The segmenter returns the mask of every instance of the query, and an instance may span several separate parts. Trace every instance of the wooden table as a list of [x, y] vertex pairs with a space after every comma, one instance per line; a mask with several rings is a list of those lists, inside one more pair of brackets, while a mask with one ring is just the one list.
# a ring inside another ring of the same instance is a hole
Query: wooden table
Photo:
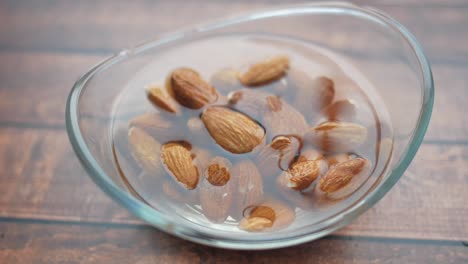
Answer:
[[67, 95], [74, 81], [91, 66], [114, 52], [152, 38], [161, 33], [206, 20], [256, 8], [276, 5], [283, 1], [251, 0], [234, 1], [192, 0], [159, 2], [147, 0], [132, 0], [73, 1], [45, 0], [30, 1], [2, 0], [0, 7], [0, 263], [165, 263], [246, 262], [375, 263], [468, 263], [468, 2], [461, 0], [442, 1], [432, 0], [421, 1], [381, 0], [370, 4], [391, 15], [408, 27], [423, 44], [432, 64], [437, 92], [433, 116], [427, 135], [413, 163], [397, 185], [375, 206], [347, 227], [321, 240], [286, 249], [254, 252], [235, 251], [215, 249], [184, 241], [147, 226], [105, 195], [84, 172], [69, 144], [64, 125], [64, 110]]

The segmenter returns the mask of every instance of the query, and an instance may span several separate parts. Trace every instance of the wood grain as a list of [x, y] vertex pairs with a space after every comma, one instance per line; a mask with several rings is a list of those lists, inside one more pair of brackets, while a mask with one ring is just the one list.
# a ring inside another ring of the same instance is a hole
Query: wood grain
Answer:
[[468, 259], [468, 253], [465, 247], [459, 242], [454, 243], [448, 242], [426, 241], [385, 240], [362, 238], [346, 238], [334, 236], [298, 246], [284, 249], [252, 252], [214, 249], [178, 239], [150, 228], [113, 228], [97, 226], [21, 223], [0, 223], [0, 258], [5, 263], [124, 263], [237, 263], [241, 262], [256, 263], [288, 263], [293, 260], [301, 260], [301, 263], [433, 263], [465, 263]]
[[[8, 50], [105, 53], [114, 52], [152, 39], [164, 32], [169, 32], [180, 28], [215, 19], [264, 8], [271, 8], [282, 5], [281, 1], [272, 2], [263, 0], [249, 1], [152, 1], [145, 0], [129, 1], [121, 0], [117, 1], [107, 0], [97, 2], [93, 1], [69, 1], [51, 0], [49, 1], [35, 1], [33, 4], [19, 1], [8, 1], [0, 3], [0, 49]], [[467, 37], [468, 30], [465, 26], [468, 22], [466, 14], [466, 4], [459, 8], [460, 3], [452, 5], [429, 4], [415, 3], [408, 5], [402, 2], [395, 4], [390, 1], [371, 2], [367, 1], [355, 1], [359, 5], [369, 5], [378, 8], [392, 16], [410, 29], [421, 42], [428, 53], [432, 61], [440, 61], [460, 63], [466, 63], [468, 59]], [[344, 46], [351, 45], [345, 41], [341, 41]], [[450, 48], [446, 47], [450, 38]], [[327, 35], [326, 28], [323, 33]]]
[[[22, 53], [0, 52], [0, 125], [46, 126], [64, 126], [66, 100], [70, 89], [77, 78], [93, 65], [105, 58], [99, 55], [83, 55], [43, 53]], [[449, 140], [468, 141], [468, 119], [465, 113], [465, 98], [468, 98], [468, 77], [465, 73], [468, 67], [463, 67], [439, 64], [434, 64], [433, 69], [437, 94], [432, 119], [425, 140]], [[446, 113], [451, 113], [448, 119]], [[440, 109], [444, 111], [436, 111]]]
[[71, 147], [66, 134], [63, 130], [42, 130], [6, 128], [0, 131], [0, 162], [2, 169], [0, 176], [0, 216], [14, 216], [26, 218], [52, 219], [82, 221], [106, 221], [112, 219], [116, 221], [137, 221], [118, 205], [110, 200], [91, 180], [82, 168]]
[[[105, 222], [135, 224], [142, 223], [109, 199], [89, 178], [75, 157], [64, 131], [60, 130], [43, 130], [18, 128], [0, 128], [0, 167], [5, 169], [0, 175], [0, 217], [11, 217], [93, 222]], [[467, 175], [468, 161], [468, 146], [452, 145], [423, 145], [416, 159], [397, 185], [375, 206], [348, 227], [340, 231], [339, 234], [390, 237], [452, 240], [468, 240], [468, 206], [466, 202], [468, 195], [465, 191], [468, 181]]]
[[[285, 3], [279, 0], [201, 1], [190, 0], [180, 1], [121, 0], [83, 1], [49, 0], [26, 1], [0, 0], [0, 169], [0, 263], [188, 263], [247, 262], [278, 263], [302, 261], [308, 263], [468, 263], [467, 247], [460, 242], [468, 240], [468, 203], [468, 120], [466, 113], [468, 54], [468, 4], [466, 0], [440, 1], [400, 0], [352, 1], [360, 5], [371, 5], [391, 15], [413, 32], [425, 49], [432, 64], [436, 88], [435, 109], [425, 141], [411, 166], [394, 188], [377, 204], [347, 227], [324, 239], [287, 249], [256, 252], [234, 251], [209, 248], [175, 238], [147, 226], [109, 198], [94, 184], [79, 163], [70, 146], [64, 127], [64, 112], [67, 95], [75, 80], [89, 68], [112, 53], [182, 27], [260, 8], [273, 8]], [[345, 49], [350, 44], [337, 37], [335, 43]]]

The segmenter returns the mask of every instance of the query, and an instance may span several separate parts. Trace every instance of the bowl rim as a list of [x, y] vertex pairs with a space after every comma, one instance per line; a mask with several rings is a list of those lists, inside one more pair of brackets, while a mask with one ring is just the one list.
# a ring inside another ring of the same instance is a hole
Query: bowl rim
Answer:
[[[187, 240], [210, 246], [233, 249], [253, 250], [279, 248], [291, 246], [314, 240], [324, 236], [348, 224], [373, 205], [383, 197], [400, 178], [413, 159], [422, 142], [428, 126], [432, 111], [434, 100], [434, 86], [431, 68], [421, 46], [415, 38], [407, 29], [394, 19], [378, 10], [370, 7], [360, 7], [353, 4], [342, 2], [316, 2], [318, 3], [280, 6], [253, 12], [227, 19], [223, 19], [193, 27], [163, 36], [153, 41], [120, 52], [100, 62], [79, 78], [73, 86], [68, 97], [66, 107], [66, 127], [69, 139], [75, 152], [86, 171], [98, 186], [111, 197], [137, 217], [165, 232]], [[216, 236], [195, 230], [186, 224], [175, 222], [169, 217], [152, 209], [144, 203], [123, 191], [113, 183], [95, 159], [86, 144], [79, 125], [78, 107], [80, 96], [87, 83], [93, 76], [124, 59], [130, 54], [137, 54], [144, 51], [181, 38], [189, 34], [199, 33], [230, 25], [271, 17], [296, 14], [317, 13], [325, 11], [332, 12], [346, 12], [361, 16], [366, 16], [385, 24], [399, 34], [408, 44], [418, 61], [422, 76], [422, 104], [417, 123], [402, 156], [388, 177], [381, 182], [381, 186], [372, 190], [358, 202], [339, 213], [324, 221], [325, 227], [316, 231], [285, 238], [266, 240], [252, 240], [230, 239], [220, 236]]]

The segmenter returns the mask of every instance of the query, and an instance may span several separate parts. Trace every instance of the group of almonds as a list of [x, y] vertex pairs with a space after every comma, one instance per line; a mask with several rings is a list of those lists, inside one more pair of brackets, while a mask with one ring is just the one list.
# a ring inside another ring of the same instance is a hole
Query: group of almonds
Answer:
[[[284, 228], [294, 221], [295, 213], [287, 204], [278, 200], [264, 197], [263, 181], [273, 178], [279, 188], [300, 192], [317, 192], [329, 198], [346, 188], [355, 176], [363, 172], [369, 161], [351, 153], [367, 140], [367, 128], [358, 124], [342, 121], [340, 116], [346, 116], [355, 111], [353, 104], [348, 100], [334, 101], [335, 90], [333, 80], [323, 76], [313, 79], [301, 71], [290, 69], [289, 57], [277, 56], [252, 65], [246, 71], [224, 70], [217, 74], [208, 82], [195, 70], [188, 68], [179, 68], [170, 73], [166, 88], [151, 86], [148, 91], [148, 99], [164, 113], [172, 115], [175, 121], [183, 111], [196, 111], [197, 117], [188, 120], [186, 128], [194, 133], [208, 133], [212, 139], [213, 146], [218, 146], [229, 156], [236, 154], [239, 159], [231, 160], [219, 155], [212, 155], [209, 150], [196, 147], [197, 142], [189, 142], [184, 139], [168, 141], [157, 132], [173, 129], [171, 121], [160, 117], [158, 113], [149, 113], [135, 118], [129, 123], [128, 140], [133, 157], [146, 173], [155, 177], [161, 177], [165, 170], [180, 187], [189, 190], [198, 190], [198, 198], [204, 214], [212, 222], [223, 223], [229, 215], [239, 221], [239, 228], [249, 231], [260, 231]], [[321, 112], [327, 119], [311, 127], [302, 113]], [[293, 106], [282, 99], [283, 94], [297, 95]], [[261, 88], [269, 86], [274, 92]], [[289, 83], [284, 85], [286, 77]]]

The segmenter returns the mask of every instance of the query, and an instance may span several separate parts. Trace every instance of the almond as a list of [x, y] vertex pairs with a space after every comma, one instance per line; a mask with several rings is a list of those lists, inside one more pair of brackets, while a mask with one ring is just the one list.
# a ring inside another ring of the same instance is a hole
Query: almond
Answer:
[[262, 178], [256, 166], [252, 161], [248, 160], [243, 160], [234, 165], [231, 171], [232, 178], [235, 183], [234, 197], [236, 198], [235, 213], [240, 214], [246, 208], [259, 202], [263, 197], [263, 183]]
[[290, 137], [284, 136], [277, 136], [279, 137], [275, 137], [270, 144], [271, 148], [282, 151], [283, 150], [287, 149], [292, 143], [292, 139]]
[[197, 72], [191, 69], [187, 68], [180, 68], [173, 71], [171, 75], [171, 86], [176, 100], [182, 105], [188, 108], [193, 109], [198, 109], [203, 107], [208, 104], [216, 101], [218, 96], [215, 88], [205, 81], [202, 78]]
[[339, 121], [337, 120], [346, 121], [351, 121], [354, 117], [356, 114], [356, 107], [351, 101], [347, 100], [341, 100], [333, 103], [322, 109], [323, 114], [325, 115], [328, 121]]
[[156, 113], [147, 113], [136, 117], [129, 122], [129, 127], [137, 127], [145, 131], [152, 136], [158, 140], [162, 142], [172, 141], [179, 140], [183, 138], [183, 131], [177, 128], [176, 125], [168, 120], [160, 114]]
[[273, 95], [272, 96], [268, 96], [266, 99], [267, 105], [269, 109], [273, 112], [278, 112], [282, 110], [282, 102], [279, 96]]
[[209, 183], [210, 182], [212, 185], [217, 186], [222, 186], [226, 184], [230, 179], [230, 175], [231, 163], [227, 159], [219, 157], [215, 157], [210, 163], [208, 167], [205, 172], [205, 176]]
[[358, 124], [346, 122], [339, 122], [331, 121], [329, 122], [325, 122], [309, 130], [309, 132], [305, 135], [305, 139], [324, 151], [339, 152], [352, 152], [366, 141], [367, 137], [367, 128]]
[[287, 171], [283, 172], [283, 175], [279, 177], [284, 177], [288, 179], [288, 187], [298, 190], [305, 190], [316, 180], [319, 175], [319, 165], [318, 161], [314, 160], [307, 160], [305, 161], [295, 162]]
[[215, 157], [210, 162], [210, 164], [207, 168], [204, 173], [205, 176], [200, 188], [200, 200], [202, 209], [206, 217], [213, 222], [218, 223], [224, 222], [228, 215], [232, 205], [233, 195], [232, 196], [233, 189], [233, 184], [229, 181], [231, 164], [227, 159], [220, 157]]
[[179, 111], [179, 107], [173, 98], [172, 98], [161, 88], [157, 86], [149, 86], [148, 89], [147, 95], [149, 100], [156, 106], [168, 112], [175, 113]]
[[339, 190], [349, 184], [353, 177], [360, 173], [366, 164], [366, 160], [362, 158], [356, 158], [354, 159], [339, 163], [334, 166], [320, 179], [318, 187], [322, 191], [326, 193], [331, 193]]
[[315, 113], [332, 103], [335, 93], [334, 82], [330, 79], [324, 76], [313, 78], [302, 71], [297, 69], [291, 69], [288, 75], [288, 80], [290, 84], [290, 92], [295, 94], [294, 106], [301, 112], [307, 115], [307, 120], [314, 123], [316, 116], [312, 113]]
[[157, 141], [151, 136], [141, 129], [136, 127], [129, 128], [128, 136], [128, 140], [134, 159], [139, 163], [141, 167], [150, 173], [155, 174], [159, 174], [161, 171], [161, 167], [159, 155], [161, 146], [159, 142]]
[[290, 105], [283, 101], [277, 97], [267, 97], [268, 105], [267, 103], [268, 109], [264, 114], [263, 123], [268, 134], [271, 139], [279, 135], [294, 135], [301, 136], [308, 130], [308, 126], [303, 115]]
[[225, 221], [229, 214], [229, 210], [231, 207], [233, 199], [232, 184], [228, 183], [222, 186], [216, 186], [211, 184], [207, 179], [207, 176], [202, 182], [200, 186], [200, 201], [203, 212], [206, 217], [211, 221], [215, 223], [221, 223]]
[[231, 68], [227, 68], [219, 71], [214, 74], [211, 78], [211, 84], [221, 93], [227, 94], [228, 93], [237, 89], [241, 88], [242, 86], [237, 77], [240, 73], [236, 70]]
[[277, 56], [270, 59], [257, 63], [253, 65], [244, 73], [239, 76], [239, 79], [241, 83], [247, 86], [255, 86], [265, 84], [278, 79], [284, 76], [289, 67], [289, 60], [287, 56]]
[[242, 219], [239, 223], [239, 228], [250, 232], [254, 232], [263, 231], [271, 229], [279, 229], [284, 228], [291, 224], [295, 220], [295, 215], [294, 211], [285, 204], [278, 201], [272, 200], [267, 200], [252, 208], [247, 216]]
[[199, 177], [199, 173], [197, 167], [193, 164], [191, 152], [187, 148], [187, 143], [173, 142], [163, 144], [161, 158], [169, 174], [170, 174], [179, 182], [188, 189], [194, 189], [198, 182]]
[[231, 107], [249, 116], [254, 119], [259, 120], [263, 117], [263, 115], [266, 110], [266, 98], [272, 94], [264, 92], [258, 90], [246, 89], [242, 89], [234, 92], [231, 92], [228, 96], [228, 102]]
[[266, 177], [272, 177], [276, 175], [283, 170], [287, 169], [298, 153], [301, 146], [301, 142], [295, 137], [291, 136], [278, 136], [273, 139], [271, 143], [260, 150], [258, 156], [258, 161], [259, 167], [262, 173]]
[[270, 219], [262, 217], [252, 217], [250, 218], [246, 218], [242, 219], [239, 223], [239, 228], [250, 232], [256, 232], [261, 231], [272, 226], [274, 224], [273, 223]]
[[250, 152], [258, 145], [261, 143], [264, 137], [265, 133], [264, 129], [257, 123], [249, 117], [239, 112], [226, 108], [227, 107], [212, 106], [205, 110], [201, 118], [211, 136], [221, 147], [230, 152], [238, 154]]

